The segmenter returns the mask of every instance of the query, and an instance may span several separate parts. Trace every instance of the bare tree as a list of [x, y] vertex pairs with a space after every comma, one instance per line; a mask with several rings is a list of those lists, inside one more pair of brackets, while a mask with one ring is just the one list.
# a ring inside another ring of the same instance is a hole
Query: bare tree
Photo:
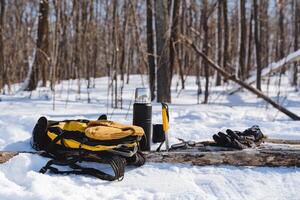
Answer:
[[[207, 0], [203, 0], [203, 6], [201, 11], [202, 15], [201, 14], [202, 20], [202, 29], [204, 34], [203, 49], [204, 54], [208, 55], [208, 45], [209, 37], [208, 39], [209, 34], [208, 19], [208, 2]], [[203, 103], [205, 104], [208, 103], [208, 98], [209, 94], [208, 90], [209, 84], [209, 70], [208, 63], [203, 58], [202, 63], [203, 68], [204, 66], [205, 80], [205, 86], [204, 99]]]
[[228, 70], [228, 56], [229, 58], [228, 54], [229, 40], [229, 33], [228, 22], [227, 11], [228, 13], [227, 8], [227, 1], [225, 0], [221, 0], [223, 4], [222, 3], [223, 7], [223, 11], [224, 25], [224, 37], [223, 54], [223, 66], [225, 70]]
[[177, 1], [173, 1], [173, 6], [172, 23], [171, 27], [170, 44], [170, 64], [171, 76], [173, 76], [173, 73], [179, 63], [178, 62], [178, 58], [177, 60], [179, 49], [178, 41], [179, 39], [179, 15], [181, 0], [175, 0]]
[[147, 52], [149, 72], [149, 82], [151, 94], [151, 100], [154, 100], [155, 98], [155, 66], [154, 47], [153, 26], [153, 4], [152, 0], [147, 0]]
[[[299, 47], [298, 42], [299, 44], [298, 38], [299, 38], [300, 20], [300, 5], [298, 1], [297, 0], [293, 0], [294, 18], [294, 51], [297, 51]], [[298, 78], [298, 66], [296, 62], [294, 65], [293, 76], [293, 80], [292, 82], [294, 86], [297, 86]]]
[[277, 58], [278, 59], [282, 59], [284, 57], [285, 53], [285, 34], [284, 17], [284, 7], [285, 5], [283, 0], [278, 0], [277, 4], [278, 8], [279, 15], [278, 22], [279, 40], [279, 54]]
[[46, 86], [47, 76], [47, 70], [49, 55], [48, 48], [49, 44], [48, 31], [49, 30], [48, 23], [49, 4], [48, 0], [41, 0], [40, 3], [39, 13], [38, 28], [36, 47], [36, 50], [35, 59], [32, 71], [30, 78], [30, 81], [27, 89], [31, 91], [32, 90], [34, 90], [37, 86], [39, 79], [39, 68], [43, 69], [42, 70], [42, 77], [43, 83], [42, 81], [43, 86]]
[[120, 41], [121, 56], [119, 65], [120, 65], [121, 86], [120, 91], [120, 106], [122, 109], [123, 105], [123, 91], [125, 82], [124, 77], [124, 75], [126, 67], [126, 48], [127, 43], [128, 19], [128, 13], [127, 4], [125, 3], [124, 2], [123, 9], [124, 16], [123, 21], [123, 26], [122, 35], [120, 36], [122, 39]]
[[74, 34], [73, 51], [72, 68], [72, 72], [71, 78], [76, 79], [77, 79], [77, 93], [80, 94], [81, 92], [81, 83], [80, 85], [81, 75], [80, 71], [81, 61], [80, 42], [81, 29], [80, 22], [80, 2], [76, 0], [74, 0], [73, 3], [73, 7], [72, 14], [74, 29], [75, 29]]
[[113, 3], [113, 16], [112, 35], [113, 46], [112, 63], [113, 72], [112, 77], [112, 86], [113, 84], [112, 90], [112, 94], [114, 94], [113, 98], [112, 99], [112, 107], [117, 108], [118, 106], [118, 76], [117, 78], [118, 72], [118, 65], [119, 47], [119, 41], [118, 36], [119, 26], [118, 1], [119, 0], [114, 0]]
[[[180, 44], [180, 52], [178, 54], [179, 69], [179, 73], [181, 84], [181, 89], [185, 89], [184, 67], [185, 62], [184, 61], [187, 53], [185, 49], [184, 48], [183, 44]], [[184, 1], [182, 2], [181, 13], [181, 17], [182, 17], [180, 25], [180, 31], [182, 34], [186, 34], [186, 14], [187, 16], [186, 7], [186, 1]]]
[[246, 77], [246, 72], [245, 68], [246, 68], [245, 64], [246, 56], [246, 44], [245, 46], [246, 40], [247, 31], [246, 22], [246, 7], [245, 9], [246, 0], [240, 0], [240, 37], [239, 56], [239, 76], [241, 80], [244, 80]]
[[4, 22], [5, 4], [5, 0], [0, 0], [0, 61], [1, 79], [1, 89], [3, 89], [7, 78], [5, 71], [4, 51], [3, 37], [4, 29]]
[[171, 83], [171, 73], [169, 59], [170, 61], [169, 48], [169, 40], [168, 29], [169, 25], [168, 20], [168, 0], [155, 0], [155, 16], [156, 38], [157, 58], [157, 102], [171, 102], [171, 93], [170, 89]]
[[269, 31], [268, 24], [268, 5], [269, 0], [260, 0], [259, 20], [259, 30], [261, 45], [261, 53], [260, 51], [261, 57], [261, 63], [262, 67], [264, 67], [268, 65], [268, 51], [269, 53], [268, 42], [269, 34], [268, 29]]
[[[218, 0], [217, 11], [217, 61], [218, 65], [222, 66], [222, 0]], [[221, 85], [221, 76], [218, 71], [217, 73], [216, 82], [217, 87]]]
[[252, 46], [253, 40], [253, 30], [252, 26], [253, 18], [253, 6], [251, 6], [250, 15], [249, 25], [248, 30], [248, 45], [247, 50], [248, 48], [247, 57], [247, 61], [246, 74], [248, 75], [251, 69], [252, 61], [251, 63], [252, 54], [252, 50], [253, 44]]
[[262, 71], [261, 62], [261, 46], [259, 36], [259, 30], [258, 7], [257, 0], [253, 0], [254, 14], [254, 24], [255, 22], [254, 29], [255, 40], [256, 54], [257, 72], [256, 82], [256, 86], [258, 90], [261, 90], [261, 69]]

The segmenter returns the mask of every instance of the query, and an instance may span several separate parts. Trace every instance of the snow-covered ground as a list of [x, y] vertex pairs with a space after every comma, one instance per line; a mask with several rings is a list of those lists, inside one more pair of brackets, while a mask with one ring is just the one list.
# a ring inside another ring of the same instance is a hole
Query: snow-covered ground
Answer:
[[[201, 167], [179, 164], [161, 164], [147, 163], [139, 168], [127, 168], [124, 180], [120, 182], [108, 182], [89, 177], [71, 175], [67, 176], [37, 173], [39, 169], [46, 163], [47, 159], [37, 155], [21, 154], [4, 164], [0, 165], [0, 200], [15, 199], [107, 199], [218, 199], [224, 200], [243, 199], [300, 199], [300, 168], [239, 167], [223, 166], [215, 167], [211, 166]], [[176, 143], [178, 138], [195, 141], [210, 139], [212, 135], [220, 130], [233, 129], [242, 130], [255, 124], [259, 125], [264, 133], [273, 138], [300, 139], [300, 129], [299, 122], [293, 121], [264, 102], [248, 92], [239, 92], [231, 96], [226, 93], [234, 86], [211, 87], [208, 105], [197, 104], [195, 77], [188, 77], [186, 89], [178, 93], [175, 89], [177, 79], [176, 76], [173, 80], [173, 102], [170, 106], [170, 143]], [[89, 90], [91, 102], [87, 104], [87, 96], [86, 82], [82, 81], [81, 95], [77, 94], [77, 81], [65, 81], [56, 86], [55, 105], [55, 110], [53, 110], [53, 95], [49, 89], [41, 88], [31, 93], [22, 91], [12, 95], [2, 95], [0, 105], [0, 150], [32, 150], [29, 143], [32, 129], [39, 117], [43, 115], [55, 120], [85, 118], [90, 119], [95, 119], [101, 114], [108, 114], [109, 119], [125, 123], [132, 123], [132, 107], [128, 109], [133, 97], [135, 88], [142, 86], [141, 76], [135, 75], [130, 78], [130, 85], [125, 85], [124, 94], [124, 109], [111, 109], [107, 96], [107, 78], [100, 78], [96, 80], [96, 88]], [[263, 90], [276, 100], [279, 92], [279, 102], [295, 113], [300, 115], [300, 93], [295, 91], [288, 83], [287, 77], [283, 78], [281, 88], [278, 88], [278, 77], [272, 77], [270, 86], [263, 85]], [[161, 105], [153, 103], [153, 123], [161, 123]], [[18, 91], [17, 84], [12, 90]], [[147, 82], [145, 76], [143, 82]]]

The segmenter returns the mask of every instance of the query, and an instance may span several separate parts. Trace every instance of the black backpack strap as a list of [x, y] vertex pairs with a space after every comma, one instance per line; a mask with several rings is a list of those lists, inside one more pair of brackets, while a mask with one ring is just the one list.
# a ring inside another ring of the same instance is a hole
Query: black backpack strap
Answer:
[[131, 157], [126, 158], [127, 164], [130, 165], [136, 166], [138, 167], [144, 165], [146, 160], [144, 155], [141, 151], [137, 151], [136, 154]]
[[[88, 175], [104, 180], [112, 181], [117, 180], [122, 180], [124, 176], [125, 168], [126, 163], [124, 158], [122, 158], [119, 156], [112, 156], [111, 158], [107, 158], [106, 161], [111, 167], [115, 175], [111, 175], [104, 172], [95, 168], [83, 167], [77, 164], [77, 163], [85, 160], [79, 157], [75, 157], [70, 159], [61, 161], [62, 160], [57, 160], [53, 159], [49, 161], [48, 162], [45, 166], [41, 168], [40, 173], [45, 173], [49, 170], [51, 172], [55, 174], [71, 174], [84, 175]], [[74, 170], [70, 170], [62, 171], [54, 167], [53, 166], [53, 165], [62, 166], [68, 166]]]

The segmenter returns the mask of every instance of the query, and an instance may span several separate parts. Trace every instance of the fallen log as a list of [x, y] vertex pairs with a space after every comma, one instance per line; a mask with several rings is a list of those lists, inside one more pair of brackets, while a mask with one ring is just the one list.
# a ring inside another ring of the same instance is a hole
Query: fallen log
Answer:
[[274, 101], [266, 95], [260, 91], [248, 84], [239, 79], [235, 76], [230, 74], [224, 70], [217, 64], [209, 58], [208, 58], [206, 54], [205, 54], [191, 41], [184, 37], [182, 37], [186, 44], [187, 44], [200, 56], [208, 63], [208, 66], [210, 66], [216, 70], [217, 71], [223, 76], [227, 79], [234, 81], [242, 87], [248, 90], [259, 97], [263, 99], [270, 104], [275, 108], [288, 116], [292, 119], [295, 120], [300, 120], [300, 117], [294, 113], [290, 111], [284, 107], [280, 105]]
[[18, 155], [18, 152], [0, 152], [0, 164], [7, 162], [8, 160], [17, 155]]
[[296, 148], [286, 147], [281, 147], [276, 148], [272, 147], [268, 147], [256, 149], [235, 150], [231, 151], [209, 151], [205, 152], [199, 151], [192, 152], [190, 151], [180, 151], [158, 152], [151, 152], [145, 153], [145, 155], [147, 162], [156, 162], [179, 163], [183, 163], [195, 165], [199, 166], [210, 165], [222, 165], [245, 166], [264, 166], [275, 167], [284, 166], [289, 167], [300, 166], [300, 146]]
[[296, 145], [300, 145], [300, 140], [292, 140], [278, 139], [268, 138], [264, 138], [263, 141], [264, 142], [276, 144], [285, 144]]
[[[196, 143], [195, 147], [184, 149], [173, 150], [166, 152], [167, 151], [155, 152], [154, 151], [148, 152], [144, 152], [145, 157], [147, 162], [154, 162], [181, 163], [190, 164], [199, 166], [210, 165], [222, 165], [245, 166], [270, 166], [274, 167], [283, 166], [289, 167], [294, 166], [300, 166], [300, 146], [297, 140], [294, 145], [284, 144], [285, 143], [292, 143], [291, 140], [281, 140], [283, 143], [279, 143], [279, 140], [275, 140], [276, 144], [268, 143], [262, 143], [259, 147], [250, 149], [240, 150], [224, 147], [217, 147], [213, 141], [205, 141]], [[27, 151], [29, 152], [14, 152], [0, 151], [0, 163], [4, 163], [13, 157], [23, 153], [40, 154], [41, 152]]]

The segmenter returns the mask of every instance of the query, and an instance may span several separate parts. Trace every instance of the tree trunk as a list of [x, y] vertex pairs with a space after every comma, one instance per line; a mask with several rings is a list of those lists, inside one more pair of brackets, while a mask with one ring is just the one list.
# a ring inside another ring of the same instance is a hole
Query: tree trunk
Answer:
[[[217, 18], [217, 63], [220, 65], [222, 65], [222, 1], [220, 0], [218, 0], [218, 4], [217, 13], [218, 11]], [[220, 86], [221, 84], [221, 75], [217, 72], [216, 82], [216, 86]]]
[[73, 0], [73, 10], [72, 14], [74, 30], [74, 37], [72, 63], [72, 76], [70, 76], [74, 79], [77, 79], [77, 92], [80, 96], [81, 90], [81, 86], [80, 81], [81, 77], [81, 73], [80, 69], [82, 62], [80, 50], [80, 36], [81, 32], [80, 19], [80, 6], [79, 4], [80, 2], [76, 0]]
[[[203, 52], [206, 56], [208, 53], [208, 49], [209, 35], [208, 30], [209, 32], [208, 21], [208, 4], [207, 0], [205, 0], [203, 1], [202, 18], [202, 27], [204, 35], [203, 48]], [[209, 89], [209, 68], [208, 64], [204, 58], [202, 61], [202, 66], [204, 67], [205, 79], [205, 86], [204, 99], [203, 103], [206, 104], [208, 103]]]
[[[82, 68], [83, 67], [85, 75], [85, 78], [87, 82], [87, 93], [89, 96], [89, 92], [88, 90], [91, 86], [91, 78], [90, 80], [91, 74], [91, 67], [90, 63], [91, 63], [89, 57], [90, 59], [91, 52], [89, 51], [89, 47], [91, 38], [89, 37], [91, 32], [90, 27], [88, 20], [88, 11], [90, 15], [93, 15], [93, 12], [89, 12], [88, 9], [88, 1], [82, 1], [81, 6], [81, 14], [82, 30], [83, 30], [81, 34], [81, 47], [83, 64]], [[90, 99], [88, 95], [88, 103], [90, 103]]]
[[[180, 44], [180, 50], [181, 50], [179, 55], [177, 56], [181, 57], [179, 59], [179, 72], [181, 84], [181, 90], [185, 89], [185, 84], [184, 71], [185, 61], [184, 63], [186, 51], [184, 48], [184, 46], [181, 42]], [[187, 11], [186, 13], [187, 8], [186, 1], [183, 1], [182, 4], [181, 14], [182, 18], [180, 25], [180, 32], [183, 34], [185, 34], [186, 30], [186, 21]]]
[[248, 76], [251, 70], [251, 63], [252, 49], [252, 45], [253, 47], [252, 43], [253, 39], [252, 33], [253, 33], [252, 29], [253, 30], [252, 26], [253, 18], [253, 7], [251, 7], [249, 24], [248, 33], [249, 33], [248, 38], [248, 44], [247, 61], [247, 65], [246, 69], [247, 79], [248, 77]]
[[66, 13], [67, 2], [66, 1], [68, 0], [64, 0], [62, 6], [63, 4], [63, 8], [61, 10], [61, 18], [62, 16], [61, 23], [62, 36], [61, 41], [61, 50], [62, 54], [61, 59], [61, 64], [59, 64], [58, 74], [60, 75], [60, 80], [66, 79], [70, 79], [71, 77], [71, 69], [72, 65], [70, 61], [69, 63], [68, 50], [67, 29], [68, 17]]
[[257, 71], [256, 82], [256, 86], [258, 90], [261, 90], [261, 73], [262, 69], [261, 64], [261, 44], [260, 42], [258, 29], [259, 27], [258, 11], [258, 7], [257, 0], [253, 0], [254, 12], [254, 24], [255, 22], [254, 29], [255, 43], [256, 51], [256, 55]]
[[179, 15], [181, 0], [175, 0], [177, 1], [172, 1], [174, 2], [173, 9], [172, 22], [170, 40], [170, 63], [171, 76], [172, 78], [173, 74], [174, 71], [177, 67], [179, 63], [177, 62], [178, 50], [178, 44], [179, 24]]
[[246, 0], [240, 0], [240, 37], [239, 56], [239, 73], [238, 73], [241, 80], [245, 80], [246, 76], [246, 72], [245, 68], [246, 68], [245, 64], [246, 56], [246, 44], [245, 46], [246, 40], [247, 31], [246, 22], [246, 8], [245, 6]]
[[[113, 49], [112, 64], [114, 72], [113, 73], [113, 80], [114, 89], [112, 86], [112, 93], [114, 93], [114, 103], [112, 107], [114, 108], [118, 108], [118, 66], [119, 47], [118, 33], [119, 23], [118, 4], [118, 0], [114, 0], [113, 3], [113, 26], [112, 33]], [[112, 100], [113, 102], [113, 99]]]
[[225, 71], [229, 70], [228, 69], [227, 62], [228, 64], [228, 55], [229, 39], [229, 32], [228, 25], [227, 8], [227, 0], [222, 0], [223, 4], [222, 3], [223, 7], [223, 11], [224, 25], [224, 37], [223, 54], [223, 66]]
[[47, 69], [49, 61], [48, 62], [49, 56], [49, 46], [48, 29], [49, 31], [48, 22], [49, 4], [48, 0], [41, 0], [40, 3], [39, 13], [38, 24], [38, 32], [36, 46], [36, 51], [34, 63], [29, 83], [27, 90], [31, 91], [35, 89], [36, 89], [38, 83], [39, 77], [39, 68], [41, 68], [42, 80], [42, 85], [46, 87], [47, 75]]
[[124, 79], [124, 69], [126, 69], [126, 61], [125, 63], [126, 57], [126, 50], [127, 38], [128, 32], [127, 34], [128, 28], [128, 12], [127, 5], [128, 4], [124, 3], [123, 8], [124, 17], [123, 22], [122, 38], [122, 40], [120, 42], [121, 49], [122, 49], [120, 61], [119, 66], [120, 64], [120, 72], [122, 84], [122, 88], [123, 87]]
[[153, 11], [152, 0], [147, 0], [147, 55], [148, 59], [149, 75], [149, 81], [151, 96], [151, 98], [152, 102], [155, 98], [155, 90], [156, 86], [155, 81], [155, 66], [154, 47], [153, 28]]
[[155, 21], [156, 31], [157, 65], [157, 102], [166, 102], [171, 103], [171, 89], [170, 91], [171, 83], [171, 72], [170, 68], [169, 41], [168, 29], [169, 25], [168, 20], [169, 20], [168, 15], [168, 0], [155, 0]]
[[[96, 80], [98, 68], [97, 62], [98, 58], [99, 51], [98, 50], [100, 45], [99, 44], [99, 33], [97, 25], [98, 21], [99, 15], [102, 15], [102, 8], [101, 6], [99, 11], [98, 5], [98, 1], [96, 1], [95, 12], [96, 10], [95, 18], [93, 24], [93, 29], [95, 32], [93, 46], [93, 64], [92, 63], [93, 67], [93, 83], [92, 87], [95, 88], [96, 86]], [[94, 5], [94, 1], [92, 1], [93, 3]]]
[[128, 4], [124, 3], [123, 8], [124, 18], [123, 23], [123, 27], [122, 34], [120, 42], [120, 48], [122, 49], [121, 54], [120, 63], [119, 61], [120, 69], [121, 80], [120, 95], [120, 107], [122, 110], [123, 106], [123, 91], [125, 83], [124, 74], [125, 74], [126, 64], [126, 52], [127, 46], [128, 24], [128, 10], [127, 5]]
[[60, 9], [62, 8], [62, 2], [60, 1], [53, 1], [53, 5], [55, 12], [54, 14], [55, 18], [55, 26], [53, 40], [53, 45], [52, 50], [50, 54], [51, 58], [50, 63], [50, 70], [51, 68], [50, 77], [50, 87], [53, 93], [53, 110], [55, 110], [55, 85], [57, 77], [56, 78], [57, 73], [57, 69], [60, 62], [61, 64], [61, 58], [62, 60], [61, 53], [61, 49], [62, 51], [61, 44], [61, 25], [60, 27], [61, 22], [61, 18], [62, 18]]
[[4, 53], [3, 35], [4, 31], [4, 22], [5, 4], [5, 0], [0, 0], [0, 69], [1, 73], [0, 88], [1, 86], [0, 91], [3, 89], [4, 90], [6, 75], [5, 70]]
[[[42, 74], [42, 86], [45, 87], [48, 79], [48, 75], [49, 57], [49, 27], [48, 18], [49, 8], [49, 4], [48, 0], [42, 0], [41, 3], [41, 12], [40, 12], [42, 16], [41, 29], [42, 27], [41, 33], [41, 37], [40, 48], [44, 55], [43, 54], [43, 58], [41, 62]], [[40, 38], [39, 35], [39, 30], [38, 33], [38, 38]], [[36, 42], [39, 47], [38, 43], [40, 42]]]
[[277, 58], [278, 60], [283, 58], [285, 55], [285, 32], [284, 19], [284, 15], [283, 11], [284, 7], [284, 1], [282, 0], [278, 0], [278, 3], [277, 3], [279, 11], [278, 25], [279, 35], [279, 57]]
[[[299, 47], [298, 43], [298, 39], [300, 32], [299, 34], [300, 24], [300, 19], [299, 17], [300, 13], [299, 4], [298, 0], [293, 0], [294, 12], [294, 51], [297, 51]], [[293, 76], [293, 80], [292, 82], [294, 86], [297, 86], [298, 84], [298, 63], [295, 63], [294, 65]]]
[[262, 67], [266, 67], [267, 66], [269, 62], [268, 55], [269, 50], [268, 45], [268, 40], [269, 36], [268, 29], [269, 31], [268, 24], [268, 2], [270, 1], [266, 0], [261, 0], [260, 6], [259, 19], [260, 25], [259, 23], [259, 28], [261, 48], [261, 65]]

